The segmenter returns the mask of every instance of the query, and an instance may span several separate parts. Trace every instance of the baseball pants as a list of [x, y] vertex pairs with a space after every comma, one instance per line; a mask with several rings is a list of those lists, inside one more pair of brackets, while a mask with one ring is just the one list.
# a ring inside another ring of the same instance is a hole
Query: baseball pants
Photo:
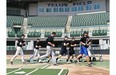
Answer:
[[21, 59], [23, 63], [24, 61], [24, 55], [22, 47], [18, 47], [17, 45], [17, 49], [15, 54], [11, 60], [11, 61], [15, 60], [13, 59], [20, 54], [21, 55]]
[[39, 50], [34, 48], [34, 52], [32, 56], [31, 56], [29, 60], [31, 60], [31, 59], [36, 57], [36, 55], [39, 59], [40, 55]]
[[47, 48], [46, 54], [40, 57], [41, 58], [45, 58], [49, 56], [52, 56], [52, 61], [55, 65], [56, 63], [55, 52], [54, 53], [53, 47], [49, 46], [45, 47]]

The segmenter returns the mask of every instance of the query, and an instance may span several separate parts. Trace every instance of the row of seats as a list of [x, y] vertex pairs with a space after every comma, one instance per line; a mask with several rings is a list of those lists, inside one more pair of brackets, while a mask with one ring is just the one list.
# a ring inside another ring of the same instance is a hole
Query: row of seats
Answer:
[[36, 17], [28, 17], [28, 25], [35, 28], [38, 27], [65, 27], [67, 20], [67, 16], [40, 16]]
[[[61, 37], [62, 36], [62, 32], [58, 31], [60, 32], [56, 32], [56, 37]], [[45, 32], [45, 37], [47, 37], [51, 35], [51, 32]]]
[[[98, 29], [100, 30], [93, 30], [92, 32], [92, 36], [107, 36], [107, 30], [103, 29], [103, 30]], [[71, 31], [70, 33], [70, 37], [77, 37], [82, 36], [83, 32], [84, 31]], [[88, 32], [88, 31], [87, 30], [87, 32]]]
[[29, 32], [28, 35], [28, 37], [40, 37], [41, 35], [41, 33], [39, 32]]
[[9, 31], [7, 32], [8, 36], [9, 37], [15, 37], [15, 32], [13, 31]]
[[107, 36], [107, 30], [93, 30], [92, 32], [92, 36]]
[[[81, 15], [77, 15], [73, 16], [71, 23], [72, 28], [73, 27], [78, 26], [85, 26], [100, 25], [107, 25], [107, 23], [109, 20], [109, 12], [105, 12], [103, 13], [88, 14]], [[33, 16], [35, 17], [28, 17], [28, 25], [35, 28], [42, 27], [65, 27], [68, 17], [69, 16], [35, 16], [37, 17]], [[24, 18], [23, 16], [7, 16], [7, 27], [10, 27], [15, 24], [18, 25], [22, 25]]]
[[80, 15], [73, 16], [71, 24], [72, 27], [79, 26], [86, 26], [99, 25], [107, 25], [107, 23], [109, 20], [109, 12], [105, 12], [103, 13], [88, 14]]
[[11, 27], [15, 24], [16, 25], [22, 25], [23, 23], [24, 17], [22, 16], [7, 16], [7, 27]]
[[9, 38], [10, 37], [15, 37], [15, 35], [18, 37], [22, 37], [20, 36], [24, 33], [20, 31], [16, 33], [18, 34], [15, 33], [15, 31], [9, 31], [7, 33]]
[[70, 37], [77, 37], [82, 36], [82, 35], [84, 31], [71, 31], [70, 33]]
[[7, 46], [7, 50], [16, 50], [16, 47], [14, 46]]

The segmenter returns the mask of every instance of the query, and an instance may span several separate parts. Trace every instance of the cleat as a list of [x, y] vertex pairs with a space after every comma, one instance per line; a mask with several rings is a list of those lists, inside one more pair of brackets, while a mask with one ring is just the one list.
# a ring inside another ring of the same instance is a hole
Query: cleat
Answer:
[[74, 61], [70, 60], [71, 63]]
[[67, 64], [70, 64], [72, 62], [68, 61]]
[[65, 61], [68, 62], [68, 59]]
[[10, 61], [11, 65], [13, 65], [13, 61]]
[[88, 64], [88, 67], [92, 67], [92, 64]]
[[23, 62], [23, 64], [26, 64], [26, 62]]
[[58, 60], [58, 59], [57, 57], [56, 60], [56, 64]]
[[39, 58], [38, 57], [37, 62], [39, 62]]
[[48, 64], [50, 62], [50, 58], [47, 62]]
[[26, 61], [30, 63], [30, 60], [28, 60]]

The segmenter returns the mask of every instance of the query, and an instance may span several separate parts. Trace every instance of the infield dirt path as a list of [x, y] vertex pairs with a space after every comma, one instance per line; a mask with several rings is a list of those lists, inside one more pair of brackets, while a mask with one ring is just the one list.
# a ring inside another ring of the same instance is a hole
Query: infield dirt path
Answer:
[[76, 66], [73, 64], [62, 64], [64, 65], [53, 66], [47, 67], [49, 68], [60, 69], [64, 68], [62, 69], [68, 69], [69, 70], [68, 75], [109, 75], [109, 71], [107, 70], [102, 69], [94, 67], [80, 66]]

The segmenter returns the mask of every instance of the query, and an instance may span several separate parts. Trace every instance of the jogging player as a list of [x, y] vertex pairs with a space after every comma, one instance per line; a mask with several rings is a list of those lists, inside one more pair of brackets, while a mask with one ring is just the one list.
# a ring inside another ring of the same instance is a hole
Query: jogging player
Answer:
[[23, 63], [25, 63], [24, 58], [23, 48], [22, 48], [25, 44], [24, 37], [26, 36], [23, 34], [17, 41], [16, 53], [15, 54], [10, 61], [12, 66], [13, 64], [13, 60], [20, 54], [21, 55], [21, 59]]
[[79, 58], [83, 56], [83, 54], [85, 54], [88, 65], [90, 68], [92, 66], [90, 62], [89, 61], [89, 57], [87, 49], [87, 45], [88, 47], [89, 45], [87, 42], [87, 36], [88, 38], [87, 32], [84, 32], [82, 38], [80, 40], [81, 47], [79, 48], [81, 49], [80, 52], [81, 53], [77, 56], [77, 60], [79, 63]]
[[[77, 46], [75, 40], [75, 38], [73, 36], [69, 46], [68, 54], [67, 63], [70, 63], [68, 62], [69, 60], [70, 59], [71, 64], [73, 61], [74, 56], [75, 58], [75, 54], [74, 47], [76, 47]], [[69, 58], [72, 56], [72, 59]]]
[[53, 49], [54, 46], [55, 48], [55, 44], [52, 42], [54, 42], [54, 38], [56, 35], [56, 33], [55, 32], [51, 32], [53, 33], [49, 36], [48, 37], [46, 41], [47, 43], [47, 48], [46, 46], [47, 49], [46, 54], [41, 56], [40, 55], [40, 59], [50, 57], [52, 57], [53, 64], [56, 65], [56, 62], [55, 53]]
[[[28, 62], [32, 61], [30, 60], [34, 58], [38, 61], [39, 56], [40, 58], [39, 48], [41, 48], [40, 43], [40, 39], [37, 39], [35, 44], [34, 45], [34, 50], [33, 54], [27, 62]], [[36, 58], [37, 56], [37, 60]]]
[[56, 59], [56, 63], [60, 57], [61, 58], [63, 55], [67, 55], [68, 54], [67, 50], [67, 46], [70, 44], [67, 42], [68, 38], [66, 35], [64, 38], [64, 41], [62, 43], [60, 54]]

